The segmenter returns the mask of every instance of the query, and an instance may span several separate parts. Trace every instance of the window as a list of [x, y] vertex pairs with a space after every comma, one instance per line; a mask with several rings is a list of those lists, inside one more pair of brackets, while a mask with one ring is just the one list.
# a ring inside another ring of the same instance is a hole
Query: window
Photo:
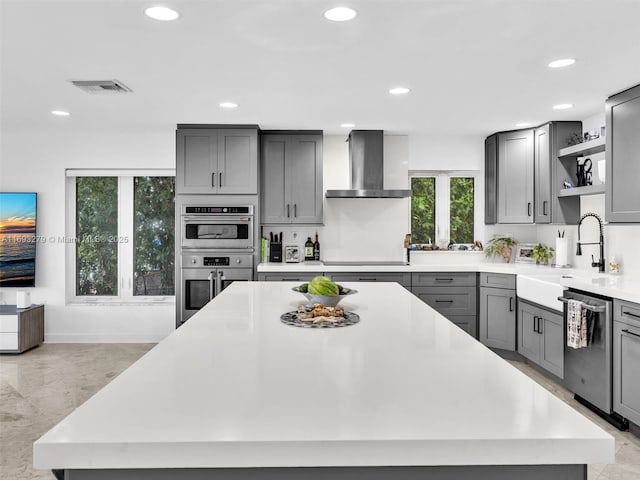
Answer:
[[69, 300], [76, 302], [153, 302], [173, 301], [175, 287], [174, 208], [175, 186], [173, 172], [161, 171], [145, 172], [69, 170], [67, 174], [68, 225], [66, 238], [68, 273], [67, 285]]
[[411, 223], [412, 243], [446, 245], [450, 243], [463, 244], [472, 244], [477, 237], [476, 226], [478, 222], [476, 218], [476, 197], [478, 193], [476, 186], [476, 172], [412, 172], [410, 178], [411, 182]]

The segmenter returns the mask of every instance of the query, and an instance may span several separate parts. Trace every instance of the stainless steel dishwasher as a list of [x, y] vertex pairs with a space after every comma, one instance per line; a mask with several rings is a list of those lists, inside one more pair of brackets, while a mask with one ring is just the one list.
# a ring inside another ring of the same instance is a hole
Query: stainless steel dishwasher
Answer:
[[[613, 333], [612, 306], [612, 299], [594, 294], [570, 289], [564, 292], [563, 296], [558, 299], [563, 301], [565, 341], [564, 345], [564, 382], [566, 387], [575, 394], [575, 399], [601, 416], [618, 428], [625, 428], [623, 419], [618, 415], [613, 413], [612, 404], [612, 337]], [[567, 326], [567, 304], [569, 300], [577, 300], [582, 302], [589, 313], [589, 343], [587, 347], [575, 349], [567, 346], [566, 338]]]

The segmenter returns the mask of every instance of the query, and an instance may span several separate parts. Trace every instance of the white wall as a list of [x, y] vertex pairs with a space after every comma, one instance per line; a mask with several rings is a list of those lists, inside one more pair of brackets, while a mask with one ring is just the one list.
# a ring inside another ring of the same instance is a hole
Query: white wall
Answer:
[[[65, 304], [65, 245], [56, 241], [65, 234], [65, 168], [175, 168], [175, 133], [172, 129], [165, 132], [130, 134], [112, 133], [96, 134], [74, 134], [61, 132], [53, 134], [3, 132], [0, 163], [0, 189], [4, 191], [34, 191], [38, 193], [37, 221], [37, 235], [47, 240], [37, 245], [36, 262], [36, 287], [30, 289], [32, 302], [45, 304], [45, 341], [56, 342], [77, 341], [81, 342], [122, 341], [158, 341], [173, 330], [175, 321], [175, 306], [74, 306]], [[15, 304], [15, 288], [2, 288], [0, 292], [0, 303]]]

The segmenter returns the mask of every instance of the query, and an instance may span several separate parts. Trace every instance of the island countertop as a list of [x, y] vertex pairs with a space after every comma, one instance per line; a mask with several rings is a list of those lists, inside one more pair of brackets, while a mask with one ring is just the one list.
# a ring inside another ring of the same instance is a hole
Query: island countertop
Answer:
[[615, 439], [440, 315], [396, 283], [355, 283], [347, 285], [360, 291], [341, 304], [361, 317], [359, 324], [337, 329], [303, 329], [282, 324], [280, 314], [293, 310], [304, 298], [291, 290], [292, 282], [235, 282], [181, 327], [34, 443], [34, 466], [41, 469], [287, 467], [348, 466], [517, 465], [613, 463]]

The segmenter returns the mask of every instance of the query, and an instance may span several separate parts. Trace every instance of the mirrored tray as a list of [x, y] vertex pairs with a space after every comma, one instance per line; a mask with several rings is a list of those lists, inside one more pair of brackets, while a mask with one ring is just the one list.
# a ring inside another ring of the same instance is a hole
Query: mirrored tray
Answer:
[[345, 312], [343, 318], [334, 322], [321, 322], [315, 323], [308, 321], [302, 321], [298, 319], [298, 315], [296, 311], [283, 313], [280, 318], [282, 322], [288, 325], [304, 328], [336, 328], [354, 325], [360, 321], [360, 317], [356, 314], [352, 312]]

